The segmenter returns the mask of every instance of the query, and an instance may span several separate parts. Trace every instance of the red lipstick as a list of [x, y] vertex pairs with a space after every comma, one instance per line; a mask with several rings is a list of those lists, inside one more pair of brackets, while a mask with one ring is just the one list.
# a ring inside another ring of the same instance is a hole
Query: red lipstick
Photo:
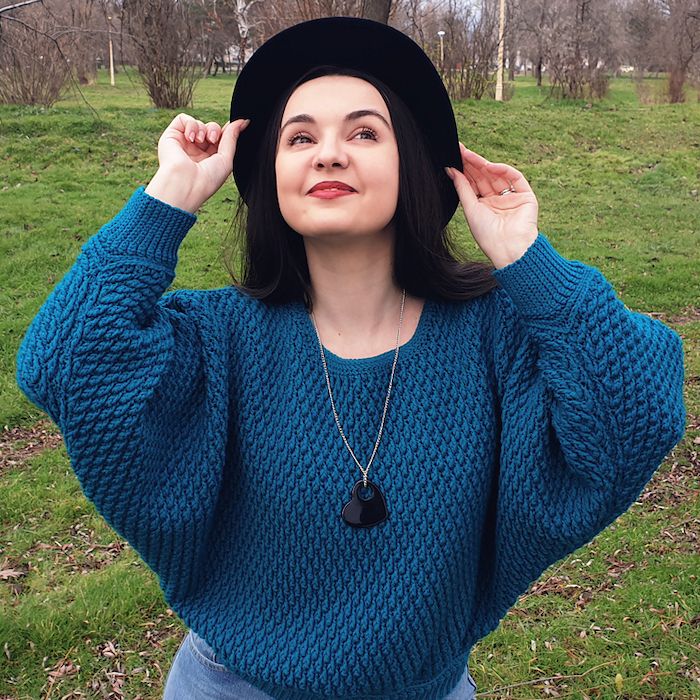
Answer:
[[329, 199], [354, 193], [357, 191], [346, 183], [339, 181], [322, 181], [317, 183], [308, 191], [307, 195], [318, 197], [318, 198]]

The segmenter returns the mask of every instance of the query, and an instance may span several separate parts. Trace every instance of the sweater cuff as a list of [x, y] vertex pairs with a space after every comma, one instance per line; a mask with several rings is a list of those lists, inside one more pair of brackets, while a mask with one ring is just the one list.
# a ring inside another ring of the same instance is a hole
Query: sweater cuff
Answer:
[[547, 318], [570, 312], [587, 284], [582, 284], [583, 280], [588, 278], [593, 269], [580, 261], [570, 260], [559, 254], [542, 232], [538, 232], [537, 238], [519, 259], [502, 268], [493, 270], [492, 274], [509, 295], [522, 316], [531, 318], [540, 317]]
[[197, 220], [197, 216], [145, 193], [145, 187], [141, 186], [132, 195], [121, 211], [84, 244], [83, 248], [96, 242], [109, 253], [144, 258], [174, 270], [177, 263], [177, 252], [187, 233]]

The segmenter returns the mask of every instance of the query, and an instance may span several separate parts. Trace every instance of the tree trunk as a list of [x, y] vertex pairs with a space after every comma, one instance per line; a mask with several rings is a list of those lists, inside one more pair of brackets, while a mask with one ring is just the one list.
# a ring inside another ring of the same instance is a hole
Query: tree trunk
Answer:
[[508, 53], [508, 81], [513, 82], [515, 78], [515, 66], [517, 58], [517, 50], [513, 46]]
[[361, 13], [362, 18], [368, 19], [387, 24], [391, 8], [391, 0], [363, 0], [362, 4]]
[[671, 69], [668, 86], [670, 103], [679, 103], [684, 102], [684, 86], [686, 75], [685, 69], [682, 65], [674, 64]]
[[241, 36], [239, 47], [238, 69], [240, 73], [245, 63], [245, 59], [247, 51], [247, 35], [245, 36]]

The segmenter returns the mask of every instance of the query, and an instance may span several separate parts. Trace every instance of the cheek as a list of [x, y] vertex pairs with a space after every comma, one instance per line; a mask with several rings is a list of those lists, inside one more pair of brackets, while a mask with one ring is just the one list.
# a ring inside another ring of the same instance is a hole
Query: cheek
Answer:
[[298, 191], [299, 186], [299, 169], [293, 167], [283, 158], [275, 160], [275, 175], [277, 199], [280, 212], [284, 220], [293, 228], [298, 224], [299, 210], [299, 205], [295, 197]]
[[289, 180], [289, 174], [283, 162], [277, 161], [275, 167], [275, 176], [277, 197], [280, 209], [284, 210], [289, 196], [290, 187]]
[[386, 165], [385, 168], [386, 177], [390, 178], [392, 182], [398, 182], [399, 174], [399, 155], [397, 150], [393, 149], [385, 158], [384, 161]]
[[383, 171], [383, 177], [386, 189], [392, 193], [392, 197], [394, 198], [398, 197], [399, 181], [399, 161], [398, 154], [394, 153], [385, 160], [386, 165]]
[[283, 158], [276, 160], [275, 167], [276, 182], [278, 192], [288, 192], [292, 191], [299, 186], [300, 180], [300, 169], [295, 167]]

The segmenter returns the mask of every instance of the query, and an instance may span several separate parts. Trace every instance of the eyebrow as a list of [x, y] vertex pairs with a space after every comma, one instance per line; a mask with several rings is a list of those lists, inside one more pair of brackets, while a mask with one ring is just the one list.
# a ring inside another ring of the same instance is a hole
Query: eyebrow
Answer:
[[[359, 109], [361, 110], [356, 110], [346, 115], [343, 121], [346, 123], [368, 116], [375, 116], [381, 119], [390, 131], [391, 130], [391, 126], [382, 114], [373, 109]], [[289, 118], [281, 128], [280, 133], [290, 124], [295, 123], [316, 123], [315, 119], [310, 114], [300, 114]]]

